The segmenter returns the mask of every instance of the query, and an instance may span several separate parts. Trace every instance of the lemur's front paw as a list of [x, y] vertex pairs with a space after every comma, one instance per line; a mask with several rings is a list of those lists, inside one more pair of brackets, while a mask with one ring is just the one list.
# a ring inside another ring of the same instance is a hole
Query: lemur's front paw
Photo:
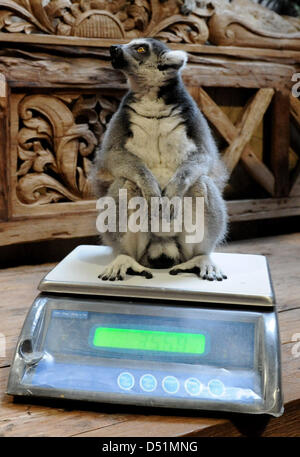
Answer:
[[98, 277], [99, 279], [112, 281], [125, 279], [126, 274], [133, 275], [138, 275], [143, 276], [148, 279], [152, 278], [153, 276], [150, 269], [146, 268], [141, 265], [131, 257], [127, 255], [118, 255], [104, 270]]
[[162, 195], [164, 197], [166, 197], [171, 200], [172, 198], [177, 197], [181, 197], [178, 187], [176, 184], [175, 179], [174, 181], [170, 181], [164, 189], [163, 188]]
[[147, 204], [148, 205], [144, 207], [149, 209], [152, 208], [153, 203], [152, 198], [157, 198], [159, 202], [160, 197], [161, 199], [162, 193], [160, 187], [157, 185], [150, 189], [145, 190], [144, 188], [143, 193], [143, 198]]
[[150, 199], [153, 197], [161, 197], [162, 193], [162, 191], [157, 181], [155, 180], [153, 180], [153, 182], [147, 186], [142, 189], [143, 195], [146, 199]]
[[212, 281], [216, 280], [221, 281], [228, 278], [217, 265], [211, 260], [210, 256], [206, 255], [200, 255], [202, 256], [197, 256], [188, 261], [181, 264], [177, 265], [171, 269], [169, 273], [172, 275], [176, 275], [180, 273], [195, 273], [198, 277]]
[[[164, 202], [163, 200], [162, 207], [162, 211], [163, 217], [165, 214], [165, 218], [171, 217], [170, 218], [170, 220], [176, 219], [178, 215], [178, 212], [181, 210], [182, 196], [179, 191], [178, 186], [176, 186], [176, 183], [170, 182], [163, 191], [162, 193], [162, 197], [166, 197], [168, 199], [166, 203], [166, 206], [164, 208]], [[169, 213], [165, 210], [169, 210], [170, 215]]]

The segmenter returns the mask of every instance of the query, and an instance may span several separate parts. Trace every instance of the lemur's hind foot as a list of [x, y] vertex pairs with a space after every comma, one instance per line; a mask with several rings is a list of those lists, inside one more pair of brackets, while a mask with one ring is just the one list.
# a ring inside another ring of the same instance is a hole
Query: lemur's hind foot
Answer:
[[227, 277], [215, 263], [211, 260], [210, 256], [206, 255], [199, 255], [184, 263], [177, 265], [171, 269], [169, 273], [172, 275], [176, 275], [180, 273], [195, 273], [198, 277], [212, 281], [216, 280], [221, 281], [224, 279], [227, 279]]
[[148, 279], [152, 278], [153, 276], [150, 270], [141, 265], [131, 257], [127, 255], [118, 255], [104, 270], [98, 277], [103, 280], [115, 281], [116, 280], [125, 280], [126, 274], [133, 275], [138, 275], [143, 276]]

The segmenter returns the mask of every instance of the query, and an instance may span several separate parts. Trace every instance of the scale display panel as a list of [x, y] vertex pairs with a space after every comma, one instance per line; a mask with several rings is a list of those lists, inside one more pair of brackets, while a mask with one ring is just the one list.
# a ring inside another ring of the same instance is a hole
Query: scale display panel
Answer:
[[8, 393], [16, 395], [31, 395], [150, 406], [231, 411], [280, 415], [282, 411], [278, 331], [276, 313], [272, 310], [232, 310], [202, 305], [182, 307], [169, 302], [133, 301], [106, 298], [66, 297], [41, 294], [34, 302], [25, 322], [17, 347], [8, 385]]

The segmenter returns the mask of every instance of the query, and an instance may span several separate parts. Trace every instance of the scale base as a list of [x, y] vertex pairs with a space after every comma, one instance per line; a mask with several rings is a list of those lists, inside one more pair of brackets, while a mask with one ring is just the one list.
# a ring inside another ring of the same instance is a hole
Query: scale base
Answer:
[[[272, 309], [238, 309], [222, 305], [208, 306], [202, 304], [183, 306], [181, 302], [162, 301], [158, 302], [137, 299], [96, 297], [41, 294], [32, 305], [19, 338], [9, 378], [7, 394], [31, 396], [170, 408], [221, 411], [279, 416], [284, 412], [281, 393], [279, 334], [276, 311]], [[128, 332], [128, 347], [108, 347], [98, 342], [95, 336], [100, 328]], [[142, 339], [143, 348], [132, 348], [130, 344], [142, 344], [129, 332], [133, 330], [152, 337]], [[192, 338], [201, 339], [202, 343], [197, 350], [191, 350], [189, 344]], [[166, 332], [171, 340], [168, 344], [165, 339]], [[177, 342], [180, 334], [180, 350]]]

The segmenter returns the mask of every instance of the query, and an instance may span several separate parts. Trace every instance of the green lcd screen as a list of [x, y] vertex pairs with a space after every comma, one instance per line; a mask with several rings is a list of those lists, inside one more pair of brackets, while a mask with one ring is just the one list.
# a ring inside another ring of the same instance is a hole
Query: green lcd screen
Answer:
[[179, 353], [194, 354], [203, 354], [205, 351], [205, 335], [200, 334], [177, 332], [155, 331], [120, 328], [100, 327], [96, 327], [93, 339], [93, 346], [98, 347], [126, 349], [148, 351], [155, 351]]

